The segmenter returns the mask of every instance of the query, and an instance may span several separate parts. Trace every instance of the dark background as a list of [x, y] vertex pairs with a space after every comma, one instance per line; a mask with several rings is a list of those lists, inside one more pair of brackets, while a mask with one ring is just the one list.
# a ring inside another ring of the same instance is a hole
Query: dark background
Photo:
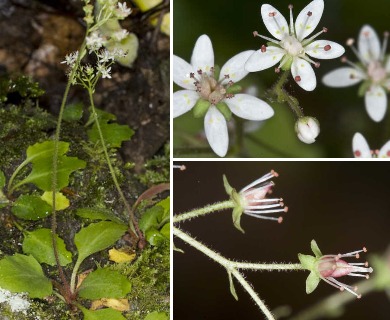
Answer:
[[[222, 175], [226, 174], [231, 185], [238, 190], [273, 169], [279, 173], [280, 177], [272, 179], [276, 184], [273, 195], [284, 199], [290, 211], [284, 215], [284, 222], [280, 224], [243, 215], [241, 221], [245, 236], [233, 227], [230, 210], [215, 213], [179, 224], [182, 229], [224, 256], [238, 261], [259, 262], [298, 262], [297, 253], [311, 254], [310, 241], [315, 238], [323, 254], [333, 254], [349, 252], [366, 246], [370, 253], [382, 253], [390, 243], [389, 162], [279, 162], [226, 162], [181, 162], [187, 166], [185, 171], [174, 170], [173, 201], [175, 214], [227, 199], [222, 182]], [[174, 239], [176, 246], [184, 250], [185, 254], [175, 252], [173, 258], [173, 270], [174, 319], [263, 319], [264, 317], [247, 293], [236, 283], [238, 302], [231, 295], [226, 271], [201, 253], [196, 251], [178, 239]], [[305, 294], [305, 282], [308, 272], [261, 272], [245, 271], [245, 276], [271, 310], [283, 305], [290, 305], [294, 313], [310, 306], [331, 294], [336, 293], [336, 289], [321, 281], [317, 289], [310, 295]], [[390, 303], [384, 293], [370, 293], [346, 306], [345, 312], [341, 319], [389, 319]], [[343, 277], [341, 281], [351, 285], [357, 278]]]
[[[315, 70], [317, 77], [317, 88], [311, 92], [306, 92], [292, 81], [286, 87], [289, 92], [297, 97], [306, 115], [315, 117], [320, 121], [321, 131], [316, 143], [308, 146], [299, 141], [294, 131], [295, 117], [287, 105], [272, 104], [276, 114], [270, 119], [264, 122], [264, 126], [253, 133], [257, 143], [245, 139], [244, 155], [238, 157], [352, 157], [352, 138], [355, 132], [362, 132], [372, 149], [379, 149], [386, 141], [390, 140], [390, 115], [389, 111], [381, 123], [374, 123], [365, 112], [364, 98], [357, 95], [359, 85], [346, 88], [330, 88], [322, 85], [321, 80], [324, 74], [344, 65], [337, 59], [331, 60], [318, 60], [322, 66]], [[264, 1], [245, 0], [239, 1], [209, 0], [186, 1], [178, 0], [173, 3], [174, 8], [173, 43], [173, 53], [189, 62], [197, 38], [203, 34], [208, 34], [213, 44], [216, 64], [221, 66], [230, 58], [240, 52], [247, 50], [258, 50], [266, 41], [259, 38], [254, 38], [252, 32], [256, 29], [260, 34], [272, 37], [265, 27], [260, 15], [260, 8], [263, 3], [268, 3], [277, 8], [289, 22], [288, 4], [293, 4], [294, 21], [300, 11], [311, 1], [305, 0], [284, 1], [280, 0]], [[350, 49], [345, 46], [346, 40], [352, 37], [356, 39], [362, 26], [368, 23], [375, 29], [382, 43], [383, 33], [390, 30], [389, 19], [390, 1], [386, 0], [367, 1], [363, 0], [326, 0], [322, 17], [314, 33], [320, 31], [322, 27], [328, 27], [328, 33], [320, 35], [317, 39], [325, 39], [341, 43], [346, 49], [346, 56], [352, 61], [356, 62], [357, 58]], [[189, 142], [191, 138], [197, 137], [198, 147], [208, 147], [208, 143], [195, 135], [203, 128], [203, 119], [194, 119], [190, 112], [174, 120], [174, 152], [179, 157], [194, 157], [215, 156], [210, 149], [202, 154], [184, 152], [180, 153], [181, 148], [193, 146]], [[270, 88], [278, 79], [273, 67], [263, 71], [249, 74], [240, 84], [245, 88], [252, 85], [257, 86], [260, 98], [264, 94], [264, 90]], [[232, 133], [229, 140], [233, 140]]]

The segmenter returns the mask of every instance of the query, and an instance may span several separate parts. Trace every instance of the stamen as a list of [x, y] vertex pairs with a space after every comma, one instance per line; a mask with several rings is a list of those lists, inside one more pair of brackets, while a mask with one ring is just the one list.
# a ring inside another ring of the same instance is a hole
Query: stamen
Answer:
[[249, 189], [256, 185], [260, 184], [276, 176], [274, 171], [270, 171], [272, 172], [268, 173], [260, 178], [254, 181], [245, 187], [240, 191], [240, 193], [244, 192]]
[[[328, 29], [324, 27], [323, 29], [308, 39], [302, 41], [302, 46], [304, 47], [309, 43], [313, 41], [314, 39], [323, 33], [325, 33], [329, 30]], [[302, 30], [304, 29], [303, 27]]]
[[280, 73], [280, 68], [278, 67], [275, 68], [275, 73]]
[[290, 11], [290, 35], [295, 36], [296, 36], [295, 33], [294, 28], [293, 17], [292, 8], [293, 10], [293, 6], [291, 3], [288, 7]]
[[354, 45], [355, 40], [353, 38], [349, 38], [346, 42], [346, 45], [349, 46], [359, 60], [364, 64], [365, 64], [364, 60], [363, 60], [361, 55]]
[[279, 65], [277, 68], [278, 69], [279, 69], [279, 71], [276, 71], [276, 68], [275, 71], [275, 72], [279, 73], [280, 71], [280, 70], [286, 62], [289, 61], [290, 57], [288, 55], [284, 55], [284, 56]]
[[[268, 41], [276, 44], [279, 44], [279, 41], [276, 40], [259, 34], [256, 31], [254, 32], [254, 36], [258, 36], [258, 37], [262, 38]], [[256, 35], [255, 35], [255, 32], [256, 32]]]
[[266, 52], [266, 47], [267, 46], [263, 45], [261, 47], [261, 52], [264, 52], [262, 53]]
[[[307, 16], [305, 22], [304, 22], [302, 27], [301, 28], [300, 33], [301, 34], [297, 35], [298, 40], [301, 39], [302, 39], [302, 34], [306, 28], [307, 25], [310, 17], [312, 16], [312, 12], [310, 10], [307, 14]], [[302, 46], [304, 46], [304, 44], [302, 41]]]
[[172, 168], [175, 169], [180, 169], [180, 171], [182, 171], [186, 170], [186, 166], [184, 165], [173, 165]]
[[295, 77], [294, 80], [297, 82], [301, 81], [301, 77], [299, 75]]
[[203, 73], [201, 69], [200, 69], [196, 72], [200, 75], [202, 75], [202, 73]]
[[270, 12], [269, 15], [269, 17], [275, 17], [276, 13], [277, 12]]
[[278, 209], [268, 210], [264, 210], [258, 209], [260, 210], [244, 210], [245, 214], [257, 216], [255, 215], [266, 214], [281, 212], [285, 212], [284, 209]]
[[278, 221], [276, 222], [281, 223], [280, 219], [281, 217], [278, 218], [265, 216], [260, 215], [248, 214], [247, 215], [257, 218], [262, 219], [269, 220]]
[[[341, 58], [341, 62], [345, 63], [349, 65], [355, 69], [359, 70], [361, 72], [360, 75], [360, 76], [365, 75], [366, 72], [357, 64], [352, 62], [349, 60], [344, 56]], [[365, 79], [365, 77], [362, 77], [362, 79]]]

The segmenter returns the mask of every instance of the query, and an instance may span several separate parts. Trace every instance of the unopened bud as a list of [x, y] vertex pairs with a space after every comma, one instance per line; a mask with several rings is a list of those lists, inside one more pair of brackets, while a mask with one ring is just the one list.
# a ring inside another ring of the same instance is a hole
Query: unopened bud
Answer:
[[316, 138], [319, 134], [320, 132], [320, 128], [319, 123], [317, 119], [312, 117], [302, 117], [297, 120], [297, 121], [295, 125], [295, 130], [299, 139], [303, 142], [309, 144], [314, 143]]

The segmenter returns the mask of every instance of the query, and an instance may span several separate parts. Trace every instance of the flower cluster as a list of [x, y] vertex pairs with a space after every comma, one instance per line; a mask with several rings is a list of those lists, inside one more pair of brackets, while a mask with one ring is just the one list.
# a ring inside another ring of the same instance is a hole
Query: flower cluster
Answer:
[[358, 63], [354, 63], [343, 57], [342, 61], [350, 66], [339, 68], [325, 75], [323, 79], [324, 84], [331, 87], [346, 87], [354, 85], [360, 82], [364, 82], [360, 85], [359, 94], [365, 97], [365, 104], [366, 110], [370, 118], [376, 122], [382, 121], [387, 109], [387, 100], [386, 91], [390, 91], [390, 59], [385, 56], [389, 33], [385, 31], [385, 36], [382, 47], [381, 47], [379, 38], [373, 28], [368, 25], [364, 25], [359, 33], [358, 42], [358, 48], [354, 48], [354, 39], [349, 39], [347, 43], [360, 61]]
[[288, 25], [286, 20], [277, 9], [268, 4], [263, 4], [261, 8], [261, 15], [264, 23], [267, 29], [276, 40], [259, 34], [255, 30], [254, 35], [262, 38], [270, 42], [268, 46], [262, 45], [260, 49], [251, 55], [245, 65], [245, 69], [250, 72], [262, 71], [279, 63], [275, 71], [279, 73], [281, 69], [286, 70], [291, 70], [294, 81], [305, 90], [310, 91], [314, 90], [316, 86], [316, 77], [313, 69], [310, 64], [312, 64], [316, 67], [320, 67], [320, 63], [314, 61], [309, 57], [320, 59], [331, 59], [339, 57], [345, 52], [344, 48], [340, 45], [334, 42], [326, 40], [313, 40], [323, 33], [327, 32], [327, 27], [323, 29], [309, 38], [307, 38], [314, 30], [317, 26], [321, 18], [324, 8], [324, 0], [314, 0], [307, 5], [300, 13], [294, 23], [292, 11], [293, 6], [289, 4], [290, 14], [290, 25]]
[[322, 280], [342, 291], [346, 290], [359, 298], [362, 296], [356, 292], [358, 288], [347, 285], [335, 279], [341, 277], [348, 275], [349, 276], [369, 278], [369, 274], [373, 272], [372, 268], [368, 266], [368, 262], [358, 263], [353, 263], [345, 261], [344, 258], [349, 258], [353, 257], [359, 259], [361, 252], [367, 252], [367, 250], [364, 246], [363, 249], [343, 254], [332, 255], [334, 254], [326, 255], [322, 254], [315, 240], [312, 240], [311, 244], [311, 248], [315, 256], [299, 254], [298, 257], [303, 268], [311, 271], [306, 281], [306, 292], [309, 294], [315, 290], [321, 280]]
[[[229, 143], [227, 122], [231, 120], [232, 114], [240, 118], [256, 121], [266, 120], [273, 116], [274, 111], [267, 103], [253, 96], [241, 93], [241, 88], [235, 83], [241, 80], [250, 72], [260, 71], [273, 66], [279, 63], [276, 72], [291, 70], [294, 81], [304, 90], [311, 91], [315, 89], [317, 82], [315, 74], [311, 64], [319, 67], [319, 63], [312, 60], [312, 58], [323, 59], [333, 59], [341, 56], [345, 51], [342, 46], [334, 42], [326, 40], [314, 40], [323, 33], [328, 32], [326, 28], [310, 37], [309, 36], [317, 26], [321, 18], [324, 8], [324, 0], [312, 0], [301, 12], [294, 23], [291, 4], [290, 8], [290, 25], [277, 9], [267, 3], [261, 6], [261, 15], [266, 28], [277, 40], [254, 33], [254, 35], [269, 41], [268, 45], [262, 45], [259, 51], [250, 50], [239, 53], [230, 59], [220, 70], [214, 63], [214, 54], [211, 42], [207, 35], [200, 36], [195, 45], [190, 64], [177, 56], [173, 55], [173, 81], [186, 90], [179, 90], [173, 94], [173, 118], [178, 117], [192, 109], [194, 117], [204, 117], [204, 124], [206, 137], [212, 149], [220, 158], [227, 154]], [[299, 118], [296, 124], [296, 131], [299, 139], [305, 143], [313, 143], [319, 133], [319, 122], [314, 118], [304, 116], [298, 104], [294, 110]], [[289, 103], [295, 99], [290, 96]]]
[[233, 222], [236, 228], [241, 231], [244, 232], [240, 224], [241, 217], [243, 213], [250, 216], [262, 219], [277, 221], [280, 224], [283, 220], [283, 216], [275, 217], [269, 215], [288, 211], [288, 207], [285, 206], [282, 198], [267, 198], [267, 195], [271, 193], [274, 183], [269, 180], [279, 175], [273, 169], [272, 171], [251, 183], [242, 189], [238, 193], [235, 189], [231, 187], [227, 180], [226, 176], [223, 176], [224, 186], [227, 193], [234, 202], [235, 206], [233, 212]]

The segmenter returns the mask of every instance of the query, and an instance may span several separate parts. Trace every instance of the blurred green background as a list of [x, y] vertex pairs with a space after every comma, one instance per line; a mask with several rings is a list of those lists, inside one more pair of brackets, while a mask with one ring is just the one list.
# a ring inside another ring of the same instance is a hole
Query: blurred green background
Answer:
[[[317, 77], [317, 89], [308, 93], [292, 82], [285, 87], [299, 99], [305, 115], [316, 117], [320, 121], [321, 132], [316, 142], [311, 145], [306, 145], [297, 139], [294, 129], [295, 117], [287, 105], [272, 104], [275, 111], [274, 117], [267, 121], [257, 130], [250, 134], [250, 139], [245, 138], [243, 152], [234, 156], [245, 157], [353, 157], [352, 148], [352, 137], [355, 132], [362, 132], [372, 149], [379, 149], [386, 141], [390, 140], [390, 112], [381, 123], [374, 123], [365, 112], [364, 99], [357, 96], [358, 85], [347, 88], [329, 88], [322, 85], [321, 79], [324, 74], [343, 65], [338, 58], [332, 60], [319, 60], [322, 66], [315, 70]], [[258, 49], [266, 41], [253, 37], [252, 33], [255, 29], [261, 34], [270, 36], [263, 23], [260, 14], [261, 3], [273, 4], [288, 20], [288, 6], [291, 2], [294, 6], [294, 19], [309, 2], [305, 0], [285, 1], [271, 1], [265, 2], [249, 0], [234, 1], [218, 0], [207, 1], [203, 0], [194, 1], [176, 0], [173, 2], [174, 12], [173, 37], [173, 53], [189, 62], [196, 39], [203, 34], [207, 34], [212, 40], [215, 56], [215, 63], [221, 66], [230, 58], [241, 51]], [[390, 30], [389, 16], [390, 0], [325, 0], [325, 9], [316, 32], [327, 26], [328, 32], [317, 39], [327, 39], [344, 45], [349, 37], [357, 38], [360, 28], [365, 24], [370, 24], [377, 32], [382, 42], [384, 31]], [[203, 135], [203, 119], [195, 119], [190, 112], [174, 120], [174, 157], [215, 157]], [[255, 85], [258, 90], [258, 97], [262, 96], [265, 88], [270, 88], [278, 78], [271, 67], [265, 71], [249, 74], [240, 84], [245, 88]], [[352, 52], [346, 47], [346, 56], [353, 61], [358, 60]], [[233, 144], [234, 136], [230, 133], [230, 140]], [[194, 153], [191, 149], [195, 147], [199, 150]], [[174, 91], [179, 90], [178, 86], [174, 85]]]
[[[297, 253], [311, 254], [310, 241], [315, 238], [323, 254], [346, 253], [366, 246], [369, 254], [362, 254], [359, 262], [364, 262], [372, 254], [382, 254], [390, 244], [389, 166], [387, 162], [365, 161], [206, 161], [182, 162], [188, 168], [184, 171], [175, 170], [173, 174], [173, 213], [177, 214], [227, 199], [221, 176], [226, 173], [230, 185], [238, 190], [273, 169], [279, 173], [279, 177], [272, 179], [276, 183], [271, 197], [282, 197], [289, 208], [282, 224], [243, 215], [240, 222], [245, 234], [233, 227], [231, 210], [226, 210], [181, 223], [179, 227], [227, 258], [246, 262], [298, 262]], [[235, 301], [230, 293], [227, 273], [223, 268], [179, 239], [174, 238], [175, 245], [186, 253], [173, 252], [173, 311], [174, 319], [198, 320], [265, 319], [247, 293], [235, 282], [239, 300]], [[309, 272], [261, 272], [245, 271], [245, 276], [271, 310], [283, 305], [291, 306], [293, 315], [339, 291], [322, 281], [311, 295], [305, 293], [305, 282]], [[363, 295], [361, 299], [352, 301], [338, 319], [349, 320], [389, 320], [390, 302], [384, 291]], [[351, 284], [362, 279], [348, 276], [337, 279], [344, 283]]]

